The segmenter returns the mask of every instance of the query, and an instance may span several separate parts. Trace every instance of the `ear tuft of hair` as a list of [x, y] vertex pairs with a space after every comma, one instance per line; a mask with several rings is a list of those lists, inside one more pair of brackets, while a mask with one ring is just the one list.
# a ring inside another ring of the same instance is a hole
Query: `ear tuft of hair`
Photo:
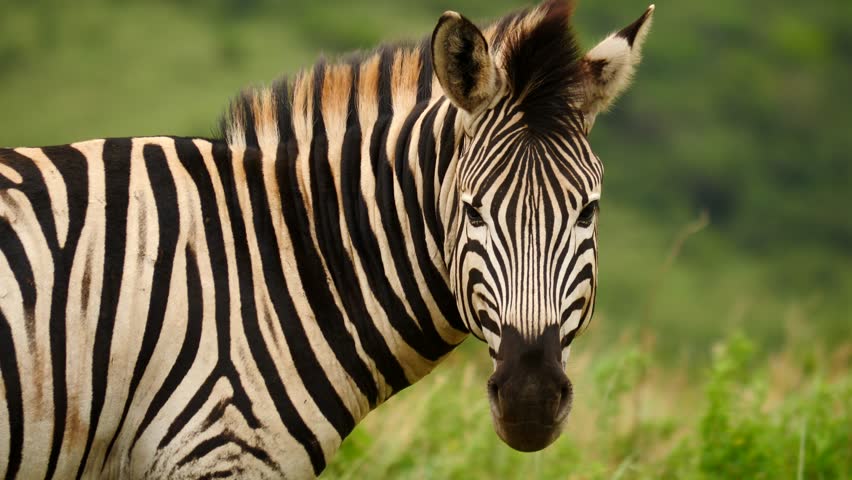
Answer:
[[655, 5], [651, 4], [646, 10], [641, 17], [631, 24], [619, 31], [616, 35], [627, 40], [628, 44], [632, 48], [634, 45], [641, 30], [643, 34], [642, 38], [638, 38], [640, 45], [644, 40], [644, 35], [646, 35], [649, 29], [644, 27], [651, 27], [647, 20], [650, 20], [655, 10]]

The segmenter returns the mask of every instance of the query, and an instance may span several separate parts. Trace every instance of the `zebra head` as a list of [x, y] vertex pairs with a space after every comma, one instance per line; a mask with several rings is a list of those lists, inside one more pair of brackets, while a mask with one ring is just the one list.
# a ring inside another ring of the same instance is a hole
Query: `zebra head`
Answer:
[[654, 9], [652, 5], [636, 22], [613, 34], [584, 55], [580, 54], [570, 30], [571, 4], [553, 0], [531, 11], [508, 17], [483, 32], [456, 12], [445, 12], [431, 37], [434, 71], [446, 96], [458, 110], [457, 120], [463, 128], [457, 154], [442, 190], [441, 214], [446, 228], [444, 253], [449, 269], [450, 283], [466, 325], [475, 336], [486, 341], [496, 369], [487, 383], [494, 426], [499, 436], [510, 446], [521, 451], [536, 451], [549, 445], [559, 436], [572, 404], [572, 386], [565, 373], [571, 342], [582, 326], [588, 323], [593, 313], [597, 278], [597, 217], [603, 167], [586, 140], [597, 114], [605, 109], [630, 83]]

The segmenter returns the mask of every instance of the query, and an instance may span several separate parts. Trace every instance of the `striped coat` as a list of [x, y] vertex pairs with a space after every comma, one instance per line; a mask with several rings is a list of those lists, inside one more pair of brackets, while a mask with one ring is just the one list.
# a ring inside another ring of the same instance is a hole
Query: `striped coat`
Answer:
[[[621, 74], [631, 75], [652, 9], [632, 26], [613, 35], [583, 57], [578, 56], [568, 29], [571, 6], [556, 1], [505, 18], [482, 32], [457, 14], [445, 14], [431, 40], [411, 47], [391, 46], [335, 64], [320, 63], [292, 80], [240, 94], [224, 117], [222, 139], [163, 137], [95, 140], [57, 147], [0, 149], [0, 471], [8, 478], [309, 478], [319, 474], [357, 421], [395, 393], [422, 378], [471, 332], [488, 341], [497, 370], [489, 387], [497, 406], [495, 426], [502, 439], [522, 450], [539, 449], [554, 440], [562, 426], [535, 437], [514, 433], [510, 411], [550, 409], [507, 401], [512, 375], [506, 371], [513, 350], [551, 336], [540, 349], [555, 359], [546, 365], [557, 386], [540, 385], [542, 392], [554, 392], [559, 425], [570, 407], [570, 384], [563, 377], [569, 342], [592, 314], [594, 278], [570, 286], [576, 307], [554, 331], [544, 324], [524, 329], [484, 313], [483, 300], [498, 310], [502, 300], [479, 295], [461, 252], [477, 243], [465, 233], [478, 224], [459, 181], [489, 142], [480, 132], [499, 124], [499, 105], [533, 107], [519, 99], [521, 65], [510, 71], [511, 54], [558, 36], [566, 92], [582, 92], [589, 101], [560, 106], [575, 128], [562, 131], [597, 173], [584, 184], [564, 218], [572, 225], [594, 215], [602, 170], [584, 138], [597, 113], [625, 88]], [[577, 255], [581, 263], [597, 260], [596, 249]], [[613, 55], [626, 55], [606, 42], [626, 50], [629, 60], [621, 66]], [[535, 69], [553, 73], [555, 67], [542, 61]], [[533, 75], [528, 88], [544, 85]]]

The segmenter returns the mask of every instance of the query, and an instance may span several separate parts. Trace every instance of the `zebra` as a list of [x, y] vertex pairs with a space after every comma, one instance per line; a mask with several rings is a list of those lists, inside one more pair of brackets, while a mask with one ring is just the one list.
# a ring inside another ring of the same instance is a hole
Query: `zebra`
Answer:
[[593, 316], [597, 277], [597, 222], [603, 167], [586, 140], [597, 118], [630, 84], [651, 22], [653, 5], [637, 20], [582, 54], [571, 31], [572, 2], [553, 0], [509, 15], [482, 29], [455, 11], [441, 16], [431, 36], [418, 43], [390, 45], [332, 62], [322, 61], [291, 79], [240, 92], [221, 119], [221, 135], [214, 138], [160, 137], [99, 139], [55, 147], [0, 149], [0, 472], [7, 478], [311, 478], [320, 474], [345, 437], [369, 411], [426, 375], [470, 334], [486, 343], [495, 368], [486, 385], [495, 432], [506, 444], [520, 451], [540, 451], [561, 435], [574, 395], [565, 371], [572, 341]]

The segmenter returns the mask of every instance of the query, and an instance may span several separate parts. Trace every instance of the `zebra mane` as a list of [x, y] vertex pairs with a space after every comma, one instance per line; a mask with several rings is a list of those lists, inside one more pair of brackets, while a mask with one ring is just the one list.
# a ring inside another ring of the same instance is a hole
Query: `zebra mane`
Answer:
[[504, 19], [505, 39], [496, 38], [497, 48], [502, 48], [497, 57], [503, 59], [503, 64], [514, 99], [525, 114], [524, 120], [530, 131], [546, 131], [557, 123], [561, 126], [569, 126], [575, 124], [569, 119], [576, 119], [581, 113], [575, 108], [584, 81], [581, 61], [582, 55], [571, 26], [574, 3], [561, 0], [551, 0], [516, 20]]
[[[410, 108], [421, 102], [443, 94], [433, 72], [429, 38], [416, 43], [399, 43], [380, 46], [371, 52], [350, 54], [331, 64], [324, 59], [290, 79], [284, 76], [268, 86], [246, 89], [233, 99], [219, 123], [219, 138], [224, 138], [231, 147], [272, 148], [298, 141], [298, 131], [312, 131], [318, 119], [325, 127], [346, 129], [363, 109], [374, 110], [373, 116], [391, 115], [397, 108]], [[572, 106], [582, 80], [581, 55], [570, 26], [574, 0], [550, 0], [538, 7], [509, 14], [482, 30], [504, 72], [512, 94], [523, 111], [532, 131], [552, 125], [554, 121], [566, 126], [565, 119], [579, 114]]]

